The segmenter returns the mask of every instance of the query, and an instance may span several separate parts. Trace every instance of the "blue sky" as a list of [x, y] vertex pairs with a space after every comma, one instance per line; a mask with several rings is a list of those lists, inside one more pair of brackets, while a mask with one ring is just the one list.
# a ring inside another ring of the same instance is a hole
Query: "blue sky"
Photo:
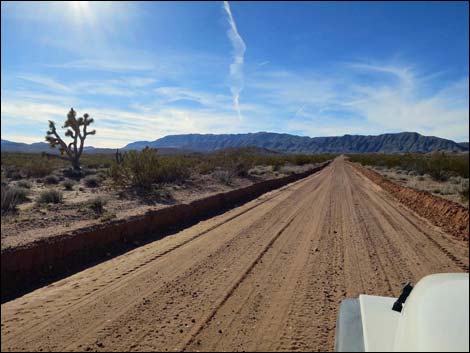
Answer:
[[370, 2], [177, 2], [41, 2], [27, 3], [6, 1], [1, 3], [1, 134], [3, 139], [25, 142], [43, 141], [48, 119], [62, 123], [69, 108], [74, 107], [79, 114], [88, 113], [95, 118], [96, 136], [91, 136], [88, 144], [105, 147], [120, 147], [135, 140], [153, 140], [169, 134], [192, 133], [234, 133], [264, 131], [282, 132], [311, 136], [323, 136], [411, 131], [468, 142], [469, 116], [469, 11], [467, 2], [402, 2], [392, 3]]

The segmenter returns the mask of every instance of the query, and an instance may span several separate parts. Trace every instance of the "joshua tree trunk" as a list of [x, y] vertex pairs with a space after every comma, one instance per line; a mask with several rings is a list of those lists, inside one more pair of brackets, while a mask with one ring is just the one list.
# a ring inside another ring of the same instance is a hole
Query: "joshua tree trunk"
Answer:
[[73, 159], [71, 162], [72, 166], [74, 170], [79, 171], [81, 170], [80, 162], [79, 159]]

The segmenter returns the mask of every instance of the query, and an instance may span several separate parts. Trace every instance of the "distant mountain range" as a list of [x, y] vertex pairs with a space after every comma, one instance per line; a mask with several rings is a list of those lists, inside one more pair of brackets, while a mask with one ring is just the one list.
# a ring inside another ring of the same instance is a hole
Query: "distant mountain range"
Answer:
[[432, 136], [425, 136], [412, 132], [385, 134], [375, 136], [349, 135], [330, 137], [303, 137], [294, 135], [263, 132], [258, 133], [236, 134], [199, 134], [169, 135], [151, 142], [147, 141], [134, 142], [125, 146], [124, 150], [135, 149], [139, 150], [147, 146], [155, 148], [181, 148], [204, 152], [227, 148], [252, 146], [287, 153], [388, 153], [419, 152], [446, 151], [459, 152], [468, 151], [468, 143], [459, 144], [453, 141]]
[[[57, 148], [51, 148], [47, 142], [41, 142], [29, 144], [9, 141], [7, 140], [1, 139], [1, 152], [11, 152], [34, 153], [40, 153], [45, 152], [53, 154], [58, 154], [59, 152]], [[115, 152], [115, 149], [105, 148], [97, 148], [90, 146], [84, 146], [84, 152], [93, 153], [104, 153]]]
[[469, 142], [459, 142], [458, 144], [463, 147], [467, 150], [469, 150]]
[[[305, 137], [293, 135], [264, 132], [236, 134], [193, 134], [171, 135], [152, 141], [139, 141], [131, 143], [121, 149], [126, 150], [140, 150], [147, 146], [160, 149], [162, 153], [186, 152], [191, 151], [208, 152], [227, 148], [250, 147], [255, 147], [272, 151], [287, 153], [393, 153], [416, 152], [426, 153], [434, 151], [465, 152], [469, 150], [468, 142], [457, 143], [453, 141], [432, 136], [424, 136], [414, 132], [408, 132], [377, 135], [378, 136], [349, 135], [330, 137]], [[57, 153], [57, 149], [51, 149], [48, 144], [43, 142], [30, 144], [13, 142], [1, 139], [1, 151], [24, 152], [42, 152]], [[84, 148], [86, 153], [105, 153], [114, 152], [116, 149], [100, 148], [89, 147]]]

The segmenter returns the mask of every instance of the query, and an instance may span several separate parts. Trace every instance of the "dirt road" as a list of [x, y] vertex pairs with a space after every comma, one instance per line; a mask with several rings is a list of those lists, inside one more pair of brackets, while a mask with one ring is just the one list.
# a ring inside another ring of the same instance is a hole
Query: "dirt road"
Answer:
[[318, 174], [264, 195], [258, 199], [164, 239], [139, 248], [31, 293], [1, 306], [1, 351], [18, 350], [114, 350], [118, 351], [175, 350], [332, 350], [337, 309], [341, 299], [362, 293], [397, 296], [406, 280], [416, 281], [430, 273], [465, 271], [468, 267], [468, 245], [445, 234], [398, 203], [376, 185], [361, 175], [340, 157]]

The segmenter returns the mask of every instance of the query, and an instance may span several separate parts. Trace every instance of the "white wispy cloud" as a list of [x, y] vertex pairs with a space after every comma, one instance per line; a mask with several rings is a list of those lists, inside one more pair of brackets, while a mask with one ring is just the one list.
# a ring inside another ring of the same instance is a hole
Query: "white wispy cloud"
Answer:
[[71, 92], [71, 88], [49, 77], [43, 76], [44, 75], [28, 74], [21, 74], [17, 77], [23, 80], [27, 81], [44, 86], [45, 87], [52, 90], [56, 90], [64, 92]]
[[241, 91], [243, 90], [244, 82], [243, 66], [244, 62], [244, 56], [246, 49], [245, 43], [238, 31], [228, 1], [224, 1], [223, 6], [227, 14], [228, 22], [230, 27], [227, 33], [233, 48], [233, 61], [230, 66], [231, 86], [231, 90], [233, 97], [234, 106], [240, 119], [242, 118], [239, 100]]
[[55, 68], [68, 69], [88, 70], [105, 72], [103, 71], [118, 72], [145, 71], [155, 70], [155, 65], [149, 61], [141, 60], [118, 60], [110, 58], [102, 59], [98, 58], [96, 59], [82, 59], [59, 64], [48, 64], [47, 66]]
[[[76, 80], [60, 81], [47, 75], [27, 74], [20, 74], [15, 77], [47, 89], [47, 91], [70, 96], [86, 94], [106, 96], [113, 96], [128, 97], [145, 94], [143, 89], [156, 83], [156, 79], [151, 78], [144, 76], [118, 77], [114, 79], [98, 80]], [[38, 98], [43, 97], [47, 100], [54, 96], [35, 93], [31, 91], [24, 91], [25, 94], [30, 97], [35, 96]], [[18, 96], [20, 92], [8, 89], [8, 94], [14, 94]]]
[[270, 63], [270, 61], [264, 61], [259, 63], [256, 65], [259, 67], [266, 65]]
[[351, 134], [378, 134], [388, 132], [415, 131], [425, 135], [432, 135], [457, 140], [468, 140], [469, 110], [468, 77], [446, 81], [441, 80], [441, 74], [423, 73], [416, 69], [416, 65], [383, 63], [365, 64], [352, 63], [347, 65], [340, 65], [334, 74], [311, 71], [300, 72], [284, 70], [258, 72], [251, 77], [248, 85], [251, 89], [250, 98], [263, 101], [271, 109], [273, 118], [276, 116], [280, 126], [287, 131], [315, 136]]

